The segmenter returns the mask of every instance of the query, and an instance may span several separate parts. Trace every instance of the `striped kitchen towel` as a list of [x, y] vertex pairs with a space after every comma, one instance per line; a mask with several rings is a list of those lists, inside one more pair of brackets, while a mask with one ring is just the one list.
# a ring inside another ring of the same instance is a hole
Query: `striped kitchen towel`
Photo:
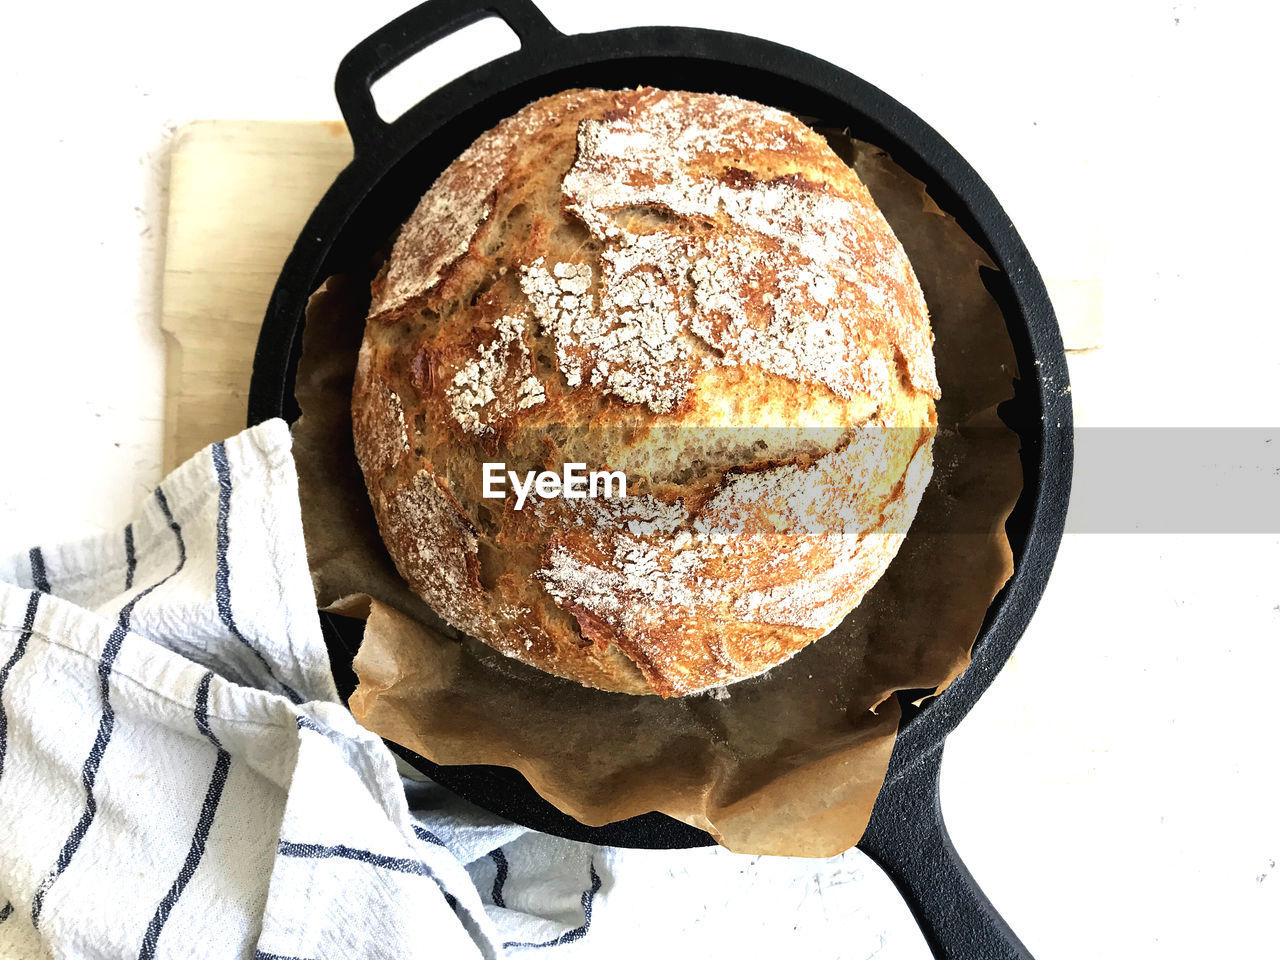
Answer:
[[222, 958], [497, 957], [528, 952], [563, 957], [715, 954], [922, 957], [929, 953], [888, 880], [856, 851], [827, 861], [735, 856], [717, 848], [688, 851], [617, 850], [560, 840], [499, 820], [432, 783], [403, 779], [386, 745], [356, 724], [336, 695], [310, 587], [288, 429], [274, 420], [205, 450], [162, 482], [123, 531], [67, 545], [38, 547], [0, 562], [0, 958]]

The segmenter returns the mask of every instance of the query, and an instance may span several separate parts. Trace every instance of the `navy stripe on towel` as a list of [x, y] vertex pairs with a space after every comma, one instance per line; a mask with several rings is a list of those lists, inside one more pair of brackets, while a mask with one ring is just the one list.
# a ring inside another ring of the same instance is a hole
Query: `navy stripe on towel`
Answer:
[[591, 921], [594, 896], [599, 892], [602, 882], [594, 867], [593, 861], [589, 866], [591, 885], [581, 896], [581, 903], [584, 915], [584, 920], [583, 924], [564, 933], [552, 940], [543, 942], [523, 942], [513, 941], [504, 943], [504, 949], [521, 948], [541, 948], [550, 947], [579, 940], [589, 931]]
[[46, 573], [44, 560], [41, 548], [37, 546], [30, 549], [29, 554], [33, 585], [39, 592], [50, 593], [51, 589]]
[[490, 852], [489, 856], [495, 863], [496, 871], [492, 891], [492, 899], [494, 904], [499, 907], [505, 908], [504, 887], [508, 875], [509, 867], [508, 862], [502, 850], [498, 848]]
[[131, 523], [124, 528], [124, 536], [126, 556], [126, 577], [125, 590], [132, 589], [137, 563], [133, 533], [133, 527]]
[[228, 557], [229, 535], [228, 526], [232, 488], [232, 480], [224, 442], [217, 442], [211, 446], [212, 458], [219, 487], [219, 506], [216, 536], [216, 566], [215, 593], [220, 620], [230, 633], [255, 655], [270, 677], [295, 704], [303, 701], [302, 697], [285, 682], [277, 678], [270, 664], [263, 655], [241, 632], [234, 621], [231, 602]]
[[457, 910], [457, 900], [436, 878], [428, 866], [420, 861], [377, 854], [367, 850], [340, 845], [301, 844], [282, 840], [278, 844], [279, 855], [309, 859], [342, 858], [390, 870], [429, 878], [436, 882], [449, 908]]
[[269, 953], [256, 949], [253, 955], [253, 960], [303, 960], [303, 958]]
[[13, 653], [0, 671], [0, 777], [3, 777], [7, 747], [7, 716], [3, 704], [3, 692], [11, 671], [24, 654], [33, 631], [35, 617], [41, 594], [33, 591], [29, 599], [24, 619], [23, 628]]
[[82, 769], [81, 782], [86, 795], [85, 810], [64, 844], [53, 868], [36, 889], [32, 903], [32, 925], [38, 928], [45, 895], [70, 863], [96, 815], [97, 803], [94, 791], [97, 773], [113, 732], [115, 715], [109, 699], [109, 683], [113, 665], [127, 635], [133, 609], [145, 596], [182, 570], [186, 561], [186, 550], [180, 527], [174, 519], [162, 489], [157, 486], [154, 495], [175, 537], [179, 558], [176, 568], [160, 580], [136, 594], [120, 611], [117, 624], [109, 636], [99, 660], [98, 673], [103, 708], [97, 735]]
[[443, 847], [447, 846], [443, 840], [434, 833], [419, 824], [413, 823], [412, 828], [416, 836], [420, 839], [431, 844]]
[[414, 859], [394, 857], [378, 854], [362, 849], [339, 844], [330, 846], [317, 844], [294, 843], [281, 839], [278, 844], [278, 853], [283, 856], [310, 859], [343, 858], [394, 871], [428, 877], [432, 877], [432, 873], [425, 863]]
[[[456, 911], [458, 906], [457, 900], [434, 875], [426, 864], [416, 860], [376, 854], [367, 850], [340, 845], [303, 844], [286, 841], [281, 839], [277, 847], [279, 855], [309, 859], [342, 858], [390, 870], [429, 878], [435, 881], [449, 907]], [[442, 844], [436, 837], [435, 842]], [[425, 830], [421, 833], [431, 833]]]
[[213, 674], [206, 671], [197, 689], [195, 720], [198, 731], [217, 749], [216, 760], [190, 846], [186, 857], [177, 877], [159, 905], [145, 933], [138, 960], [151, 960], [155, 956], [159, 937], [171, 912], [200, 863], [227, 778], [231, 758], [208, 724], [208, 697]]
[[175, 521], [162, 488], [158, 486], [154, 489], [154, 494], [169, 527], [174, 535], [179, 557], [179, 561], [173, 572], [163, 578], [154, 585], [139, 593], [135, 600], [139, 600], [152, 590], [164, 583], [183, 569], [186, 561], [186, 550], [185, 543], [179, 524]]

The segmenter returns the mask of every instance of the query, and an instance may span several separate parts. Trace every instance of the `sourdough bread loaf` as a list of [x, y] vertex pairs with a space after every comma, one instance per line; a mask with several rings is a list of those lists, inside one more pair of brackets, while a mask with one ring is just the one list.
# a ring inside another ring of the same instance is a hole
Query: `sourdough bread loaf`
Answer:
[[[908, 259], [862, 182], [817, 133], [787, 113], [733, 97], [642, 88], [624, 91], [572, 90], [535, 102], [481, 136], [440, 175], [401, 230], [375, 283], [352, 397], [355, 446], [382, 537], [403, 578], [450, 624], [520, 661], [589, 686], [632, 694], [683, 695], [763, 673], [834, 628], [859, 602], [895, 556], [931, 474], [937, 384], [926, 305]], [[484, 496], [484, 463], [515, 471], [560, 471], [565, 463], [626, 473], [627, 497], [530, 496], [525, 504]]]

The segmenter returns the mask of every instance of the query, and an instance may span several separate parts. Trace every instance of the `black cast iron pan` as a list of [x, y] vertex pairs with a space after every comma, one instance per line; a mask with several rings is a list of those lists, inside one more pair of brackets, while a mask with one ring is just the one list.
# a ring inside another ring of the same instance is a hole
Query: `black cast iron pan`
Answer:
[[[990, 606], [968, 669], [941, 695], [918, 710], [903, 698], [903, 718], [887, 777], [860, 847], [880, 864], [903, 892], [935, 954], [947, 957], [1027, 957], [1027, 952], [981, 892], [950, 843], [938, 802], [938, 777], [944, 741], [986, 688], [1009, 656], [1043, 592], [1063, 531], [1071, 478], [1072, 422], [1065, 355], [1048, 295], [1027, 250], [988, 187], [944, 139], [902, 105], [850, 73], [802, 52], [756, 38], [700, 29], [652, 27], [570, 36], [559, 33], [529, 0], [429, 0], [357, 44], [337, 69], [336, 94], [355, 146], [354, 158], [318, 204], [278, 277], [257, 346], [249, 402], [249, 423], [299, 415], [293, 392], [307, 297], [331, 274], [361, 269], [407, 217], [432, 179], [479, 134], [538, 97], [573, 87], [621, 88], [642, 85], [739, 95], [840, 127], [887, 150], [986, 251], [1000, 270], [983, 277], [1004, 313], [1022, 377], [1000, 415], [1021, 437], [1024, 490], [1007, 524], [1016, 573]], [[413, 766], [481, 806], [530, 827], [573, 839], [617, 846], [672, 848], [710, 845], [709, 835], [656, 812], [600, 827], [581, 825], [542, 800], [516, 771], [494, 766], [441, 766], [393, 745]], [[522, 48], [450, 82], [389, 125], [378, 117], [369, 85], [400, 63], [448, 34], [489, 16], [499, 16], [516, 33]], [[352, 687], [351, 660], [360, 637], [352, 622], [330, 617], [325, 625], [336, 676], [347, 694]]]

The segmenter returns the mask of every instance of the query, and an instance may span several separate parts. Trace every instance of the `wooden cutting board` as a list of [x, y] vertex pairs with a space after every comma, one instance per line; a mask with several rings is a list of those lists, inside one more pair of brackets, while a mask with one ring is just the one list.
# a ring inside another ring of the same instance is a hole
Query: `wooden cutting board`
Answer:
[[[350, 161], [353, 147], [341, 122], [276, 122], [202, 119], [180, 128], [172, 143], [166, 247], [162, 293], [162, 327], [167, 335], [165, 473], [208, 444], [237, 432], [245, 426], [249, 380], [258, 332], [278, 273], [309, 215], [339, 171]], [[1101, 260], [1087, 255], [1059, 272], [1045, 271], [1068, 349], [1097, 347], [1101, 337], [1101, 281], [1087, 265]]]
[[310, 214], [336, 176], [352, 157], [352, 144], [341, 122], [284, 122], [200, 120], [180, 128], [172, 143], [165, 259], [163, 271], [161, 324], [166, 336], [165, 473], [210, 443], [240, 431], [245, 425], [252, 357], [267, 304], [281, 267]]

